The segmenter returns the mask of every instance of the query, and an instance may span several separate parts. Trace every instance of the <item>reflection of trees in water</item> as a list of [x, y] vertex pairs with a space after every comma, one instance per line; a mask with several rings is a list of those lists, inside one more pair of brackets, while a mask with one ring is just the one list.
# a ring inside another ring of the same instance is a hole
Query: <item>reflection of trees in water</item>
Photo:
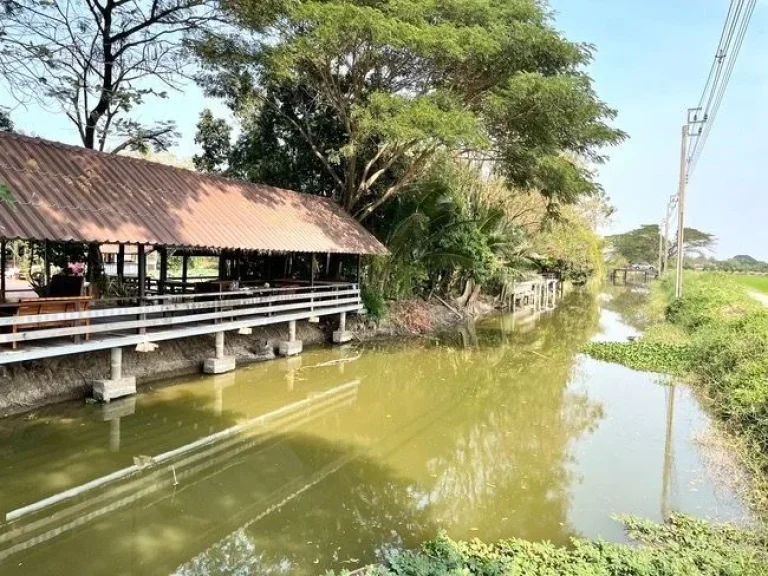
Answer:
[[607, 296], [602, 303], [603, 307], [619, 314], [624, 322], [639, 330], [645, 329], [650, 319], [647, 313], [647, 305], [650, 292], [648, 288], [644, 287], [631, 287], [607, 286], [604, 291]]
[[[473, 526], [482, 526], [486, 538], [493, 526], [499, 527], [491, 536], [501, 537], [515, 535], [564, 541], [570, 534], [566, 525], [569, 485], [573, 480], [568, 464], [570, 442], [595, 426], [602, 412], [585, 394], [567, 389], [577, 350], [597, 331], [599, 310], [592, 295], [574, 294], [563, 302], [561, 310], [542, 319], [535, 332], [503, 334], [496, 327], [497, 318], [477, 327], [478, 349], [467, 350], [443, 344], [431, 349], [400, 352], [396, 364], [381, 355], [375, 366], [366, 366], [366, 372], [375, 374], [375, 388], [408, 400], [397, 405], [418, 419], [417, 411], [448, 405], [452, 407], [442, 424], [393, 458], [424, 465], [413, 488], [417, 501], [429, 503], [439, 524], [465, 532]], [[459, 336], [459, 342], [467, 341], [466, 334]]]
[[390, 548], [410, 546], [434, 535], [438, 528], [412, 496], [408, 482], [376, 461], [339, 446], [304, 436], [291, 437], [281, 448], [281, 452], [290, 451], [293, 457], [309, 468], [307, 478], [312, 478], [310, 471], [323, 469], [336, 461], [342, 465], [331, 475], [296, 498], [283, 498], [279, 509], [237, 530], [176, 570], [177, 576], [192, 576], [228, 574], [315, 574], [330, 566], [354, 566], [373, 559], [372, 553]]

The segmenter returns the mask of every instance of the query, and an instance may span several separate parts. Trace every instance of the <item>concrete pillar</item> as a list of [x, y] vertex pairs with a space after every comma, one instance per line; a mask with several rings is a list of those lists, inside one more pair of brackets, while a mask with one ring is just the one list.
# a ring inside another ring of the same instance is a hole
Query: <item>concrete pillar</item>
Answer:
[[122, 378], [122, 348], [118, 347], [111, 349], [110, 358], [110, 376], [112, 380], [118, 380]]
[[346, 312], [340, 313], [339, 326], [338, 330], [334, 331], [332, 337], [334, 343], [343, 343], [348, 342], [352, 340], [352, 333], [346, 330]]
[[233, 371], [236, 365], [236, 360], [234, 356], [225, 356], [225, 336], [223, 331], [215, 333], [215, 357], [204, 360], [203, 372], [207, 374], [220, 374]]
[[282, 356], [293, 356], [301, 353], [303, 349], [303, 345], [302, 341], [296, 339], [296, 320], [291, 320], [288, 324], [288, 340], [279, 342], [279, 354]]
[[220, 359], [224, 357], [225, 336], [223, 331], [215, 334], [215, 358]]
[[105, 402], [109, 402], [114, 399], [136, 394], [136, 377], [124, 377], [122, 373], [122, 348], [117, 347], [110, 350], [110, 378], [103, 380], [97, 380], [93, 382], [93, 395], [95, 399]]

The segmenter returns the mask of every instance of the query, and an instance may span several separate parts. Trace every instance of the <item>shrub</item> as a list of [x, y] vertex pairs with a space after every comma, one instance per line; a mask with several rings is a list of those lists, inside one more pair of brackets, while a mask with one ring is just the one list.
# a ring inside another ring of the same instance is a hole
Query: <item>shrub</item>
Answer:
[[539, 576], [543, 575], [572, 576], [719, 576], [737, 575], [750, 576], [764, 575], [768, 569], [768, 541], [764, 533], [740, 530], [728, 525], [714, 525], [677, 514], [663, 525], [632, 518], [623, 519], [629, 535], [643, 546], [638, 547], [620, 544], [575, 540], [570, 548], [558, 547], [546, 542], [530, 542], [518, 539], [511, 539], [489, 544], [475, 540], [468, 542], [455, 542], [443, 534], [414, 551], [390, 552], [383, 565], [369, 568], [365, 576]]
[[374, 288], [367, 286], [363, 286], [361, 290], [361, 298], [369, 316], [377, 320], [381, 318], [386, 314], [387, 308], [385, 299], [382, 293]]

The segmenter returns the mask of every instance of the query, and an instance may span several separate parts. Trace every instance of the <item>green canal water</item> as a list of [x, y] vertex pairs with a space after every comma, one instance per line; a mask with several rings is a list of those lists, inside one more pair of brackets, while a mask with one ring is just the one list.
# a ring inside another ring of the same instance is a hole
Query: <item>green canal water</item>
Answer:
[[309, 351], [300, 358], [253, 365], [226, 376], [189, 378], [141, 392], [140, 396], [106, 406], [71, 403], [0, 421], [0, 574], [119, 575], [321, 574], [327, 568], [351, 569], [379, 559], [388, 549], [415, 546], [444, 529], [454, 538], [498, 539], [513, 536], [564, 543], [576, 535], [622, 541], [622, 529], [610, 516], [627, 512], [659, 520], [670, 509], [722, 520], [739, 520], [747, 515], [735, 495], [715, 481], [700, 441], [710, 422], [688, 389], [668, 387], [659, 377], [592, 360], [577, 353], [586, 341], [597, 338], [621, 340], [637, 332], [621, 316], [624, 299], [573, 292], [555, 312], [525, 319], [500, 316], [435, 340], [363, 345]]

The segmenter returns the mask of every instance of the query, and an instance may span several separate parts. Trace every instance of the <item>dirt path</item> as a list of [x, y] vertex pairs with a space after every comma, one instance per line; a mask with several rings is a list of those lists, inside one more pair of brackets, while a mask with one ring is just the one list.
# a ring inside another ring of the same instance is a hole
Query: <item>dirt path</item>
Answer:
[[768, 306], [768, 294], [753, 290], [748, 290], [747, 294], [756, 300], [762, 303], [766, 306]]

